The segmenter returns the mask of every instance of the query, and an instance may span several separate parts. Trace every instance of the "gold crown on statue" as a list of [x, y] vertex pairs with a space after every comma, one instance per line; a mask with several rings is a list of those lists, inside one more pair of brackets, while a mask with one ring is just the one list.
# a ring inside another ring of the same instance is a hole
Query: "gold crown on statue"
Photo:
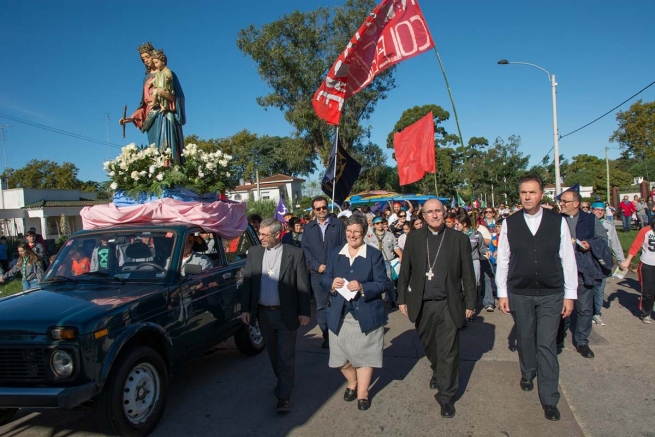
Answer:
[[137, 47], [138, 51], [142, 54], [143, 53], [150, 52], [154, 50], [154, 48], [151, 42], [148, 41]]

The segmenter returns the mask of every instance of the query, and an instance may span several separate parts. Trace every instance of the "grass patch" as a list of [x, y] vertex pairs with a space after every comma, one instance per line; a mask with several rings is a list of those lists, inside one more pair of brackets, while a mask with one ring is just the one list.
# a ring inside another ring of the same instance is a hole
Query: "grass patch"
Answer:
[[0, 283], [0, 297], [3, 297], [17, 293], [22, 291], [22, 282], [20, 279], [16, 279], [6, 283]]
[[[638, 231], [636, 230], [631, 230], [628, 232], [623, 232], [619, 222], [619, 227], [616, 228], [617, 234], [618, 237], [625, 256], [627, 258], [629, 249], [637, 235]], [[634, 259], [632, 261], [630, 267], [636, 269], [638, 265], [640, 258], [640, 250]]]

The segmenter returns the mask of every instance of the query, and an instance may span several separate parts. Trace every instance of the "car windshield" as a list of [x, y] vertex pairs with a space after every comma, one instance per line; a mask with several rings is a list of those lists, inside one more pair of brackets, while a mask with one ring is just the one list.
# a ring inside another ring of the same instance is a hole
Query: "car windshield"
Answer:
[[164, 279], [169, 271], [177, 233], [173, 231], [122, 231], [108, 230], [103, 233], [97, 233], [74, 236], [66, 242], [46, 273], [44, 281], [50, 282], [100, 278], [104, 280], [108, 278], [122, 281]]

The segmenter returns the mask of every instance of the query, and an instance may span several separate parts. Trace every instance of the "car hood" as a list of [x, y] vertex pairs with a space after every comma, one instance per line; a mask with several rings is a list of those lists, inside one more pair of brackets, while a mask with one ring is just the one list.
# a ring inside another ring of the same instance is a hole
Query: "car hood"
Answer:
[[51, 326], [68, 326], [77, 327], [80, 336], [119, 323], [124, 323], [131, 319], [145, 317], [154, 311], [159, 311], [166, 306], [167, 293], [163, 292], [168, 288], [163, 284], [129, 284], [111, 283], [105, 284], [94, 282], [95, 283], [61, 284], [43, 284], [38, 288], [0, 299], [0, 332], [45, 334]]

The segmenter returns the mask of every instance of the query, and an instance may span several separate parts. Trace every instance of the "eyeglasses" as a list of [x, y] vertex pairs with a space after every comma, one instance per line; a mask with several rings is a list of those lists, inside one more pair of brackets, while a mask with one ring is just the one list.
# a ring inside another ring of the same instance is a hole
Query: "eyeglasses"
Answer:
[[363, 232], [359, 230], [346, 230], [346, 234], [349, 235], [361, 235]]
[[400, 215], [397, 217], [401, 218], [405, 218], [407, 216], [405, 215]]
[[442, 209], [436, 209], [432, 210], [426, 210], [422, 212], [427, 215], [441, 214], [445, 211]]
[[581, 206], [581, 209], [586, 210], [590, 209], [589, 208], [588, 206]]
[[327, 206], [321, 206], [319, 207], [315, 207], [314, 210], [317, 211], [326, 210], [328, 209]]
[[484, 212], [488, 214], [493, 214], [494, 212], [495, 211], [488, 210]]
[[260, 239], [263, 238], [270, 238], [274, 236], [276, 234], [270, 234], [258, 233], [258, 235]]
[[574, 202], [574, 200], [566, 200], [562, 199], [558, 202], [561, 204], [565, 204], [566, 206], [566, 204]]

